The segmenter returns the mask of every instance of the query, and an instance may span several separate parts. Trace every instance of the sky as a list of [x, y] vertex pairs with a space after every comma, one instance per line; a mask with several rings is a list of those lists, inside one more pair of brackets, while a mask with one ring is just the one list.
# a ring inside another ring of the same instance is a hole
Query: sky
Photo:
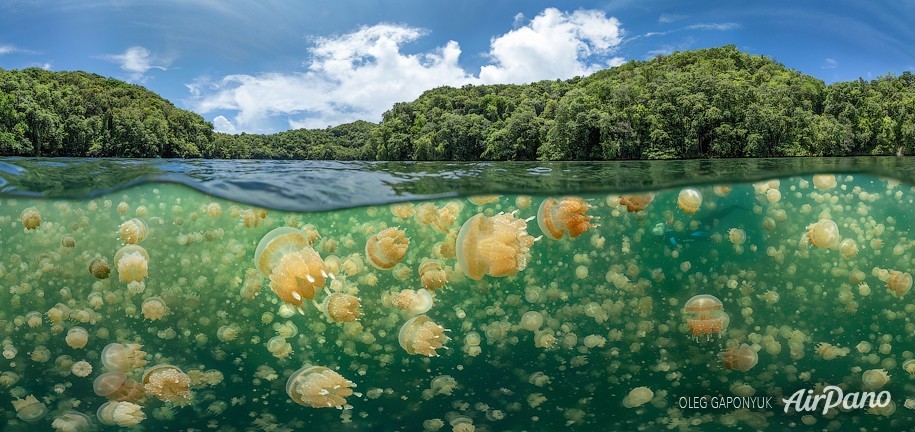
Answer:
[[732, 44], [746, 52], [768, 56], [789, 67], [831, 83], [915, 70], [915, 0], [847, 1], [780, 0], [754, 1], [611, 0], [599, 1], [482, 0], [312, 1], [154, 0], [0, 0], [0, 69], [38, 67], [54, 71], [82, 70], [139, 84], [172, 101], [178, 107], [197, 112], [222, 132], [270, 133], [297, 128], [322, 128], [358, 120], [377, 122], [394, 103], [415, 100], [423, 91], [440, 86], [528, 82], [588, 75], [594, 71], [673, 52]]

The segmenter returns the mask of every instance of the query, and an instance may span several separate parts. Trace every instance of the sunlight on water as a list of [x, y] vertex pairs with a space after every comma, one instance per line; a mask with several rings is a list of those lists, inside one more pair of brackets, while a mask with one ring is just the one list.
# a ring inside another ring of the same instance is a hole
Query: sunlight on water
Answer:
[[[431, 431], [640, 430], [828, 429], [909, 430], [915, 426], [915, 305], [912, 300], [913, 188], [892, 179], [843, 174], [785, 178], [752, 184], [706, 185], [634, 195], [583, 195], [573, 198], [509, 195], [394, 204], [321, 213], [296, 213], [263, 209], [208, 196], [177, 184], [146, 184], [87, 201], [0, 199], [0, 430], [85, 431], [87, 422], [106, 431], [138, 424], [143, 430], [281, 431], [322, 429]], [[889, 391], [890, 404], [841, 410], [804, 409], [800, 403], [786, 412], [782, 399], [808, 389], [819, 395], [830, 384], [846, 393]], [[694, 402], [701, 397], [741, 397], [756, 402], [771, 398], [771, 406], [724, 407]]]

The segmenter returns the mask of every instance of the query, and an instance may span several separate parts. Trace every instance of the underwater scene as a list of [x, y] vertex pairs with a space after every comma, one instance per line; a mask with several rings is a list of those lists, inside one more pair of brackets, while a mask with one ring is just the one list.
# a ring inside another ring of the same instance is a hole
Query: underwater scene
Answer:
[[316, 212], [282, 210], [227, 200], [172, 182], [146, 182], [84, 199], [4, 196], [0, 202], [0, 430], [296, 431], [301, 430], [368, 431], [845, 430], [912, 430], [915, 426], [915, 305], [912, 288], [915, 186], [904, 181], [859, 172], [784, 176], [751, 182], [705, 183], [626, 193], [505, 194], [405, 201]]

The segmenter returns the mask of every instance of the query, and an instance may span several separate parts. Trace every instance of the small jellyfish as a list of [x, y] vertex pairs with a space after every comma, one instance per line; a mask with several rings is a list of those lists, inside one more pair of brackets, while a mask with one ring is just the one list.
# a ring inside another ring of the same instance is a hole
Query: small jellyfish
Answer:
[[809, 244], [819, 248], [828, 249], [836, 247], [839, 244], [840, 238], [838, 227], [835, 222], [829, 219], [822, 219], [817, 222], [808, 226], [805, 234]]
[[913, 284], [913, 278], [910, 273], [894, 270], [890, 270], [887, 277], [886, 282], [887, 289], [896, 297], [903, 297], [911, 288]]
[[315, 408], [324, 408], [333, 407], [339, 409], [348, 409], [353, 408], [346, 403], [346, 398], [354, 394], [352, 388], [357, 385], [343, 377], [338, 373], [325, 367], [317, 366], [305, 366], [292, 374], [287, 381], [286, 386], [287, 395], [297, 404]]
[[436, 350], [443, 347], [450, 339], [445, 333], [446, 329], [435, 323], [427, 315], [420, 315], [409, 320], [401, 327], [398, 339], [401, 346], [408, 354], [413, 354], [424, 355], [429, 357], [436, 356]]
[[381, 231], [368, 238], [365, 248], [366, 256], [370, 264], [379, 269], [384, 270], [391, 269], [403, 259], [410, 242], [404, 231], [393, 227]]
[[42, 219], [40, 214], [37, 208], [33, 207], [30, 207], [23, 210], [20, 215], [20, 219], [22, 223], [26, 230], [32, 230], [40, 226]]
[[109, 401], [102, 405], [97, 412], [97, 417], [102, 424], [110, 426], [128, 427], [136, 425], [142, 422], [146, 417], [142, 410], [142, 406], [136, 404], [131, 402], [119, 401]]
[[817, 345], [816, 350], [819, 355], [825, 360], [832, 360], [838, 357], [844, 357], [850, 352], [850, 348], [841, 348], [831, 344], [823, 342]]
[[142, 386], [122, 372], [107, 372], [98, 376], [93, 383], [93, 388], [96, 395], [104, 397], [110, 400], [119, 401], [138, 401], [144, 397], [144, 391]]
[[101, 359], [103, 366], [110, 371], [125, 372], [142, 367], [147, 363], [145, 359], [146, 352], [142, 351], [142, 345], [136, 344], [129, 344], [125, 345], [118, 343], [111, 343], [104, 347], [101, 354]]
[[88, 267], [89, 272], [97, 279], [102, 280], [106, 279], [110, 276], [111, 267], [106, 258], [102, 257], [96, 257], [89, 262]]
[[723, 310], [723, 304], [717, 297], [707, 294], [702, 294], [693, 297], [688, 300], [684, 306], [683, 312], [687, 317], [687, 322], [691, 335], [698, 340], [701, 336], [705, 336], [706, 340], [710, 339], [712, 334], [720, 335], [727, 327], [729, 323], [729, 317]]
[[419, 266], [418, 271], [423, 288], [432, 291], [440, 289], [448, 282], [448, 272], [440, 261], [431, 259], [424, 258]]
[[538, 225], [545, 236], [554, 240], [560, 240], [567, 234], [571, 239], [579, 236], [593, 226], [591, 222], [592, 216], [585, 214], [592, 207], [585, 200], [575, 197], [566, 197], [561, 199], [548, 198], [543, 201], [538, 210], [537, 219]]
[[334, 322], [353, 322], [361, 316], [360, 307], [360, 299], [352, 295], [341, 293], [333, 293], [325, 297], [319, 308], [325, 314], [327, 318]]
[[915, 375], [915, 359], [909, 359], [909, 360], [904, 361], [902, 366], [903, 370], [911, 375]]
[[189, 376], [176, 366], [165, 364], [160, 364], [148, 369], [143, 375], [142, 379], [142, 383], [146, 393], [154, 396], [163, 401], [178, 405], [184, 405], [190, 402], [190, 389], [191, 381]]
[[862, 375], [863, 389], [870, 391], [880, 389], [889, 382], [890, 378], [885, 369], [873, 369], [865, 371]]
[[480, 213], [466, 221], [459, 232], [456, 244], [456, 253], [459, 265], [465, 275], [474, 280], [480, 280], [486, 275], [497, 277], [511, 276], [526, 268], [530, 248], [536, 240], [526, 232], [527, 220], [516, 218], [513, 214], [500, 213], [490, 218]]
[[169, 313], [169, 309], [161, 298], [157, 297], [152, 297], [145, 299], [141, 306], [141, 310], [144, 318], [153, 321], [159, 320]]
[[702, 195], [697, 189], [687, 188], [680, 191], [677, 202], [678, 207], [684, 212], [688, 214], [693, 214], [697, 212], [701, 206], [702, 202]]
[[29, 423], [33, 423], [41, 419], [47, 412], [47, 407], [33, 395], [29, 395], [22, 399], [17, 398], [11, 402], [13, 406], [17, 416], [21, 420]]
[[430, 310], [434, 303], [431, 294], [426, 289], [412, 290], [406, 289], [394, 294], [392, 302], [394, 306], [404, 311], [405, 316], [414, 316], [423, 314]]
[[91, 374], [93, 369], [90, 363], [86, 361], [82, 360], [74, 363], [71, 367], [71, 373], [78, 377], [85, 377]]
[[91, 419], [85, 414], [72, 410], [68, 410], [61, 414], [54, 419], [51, 426], [58, 432], [87, 432], [93, 430], [92, 426]]
[[117, 251], [114, 258], [118, 271], [119, 280], [123, 282], [142, 282], [144, 278], [148, 275], [149, 256], [146, 250], [142, 246], [130, 244], [124, 246]]
[[89, 336], [87, 330], [82, 327], [76, 326], [68, 330], [65, 340], [68, 346], [74, 349], [82, 349], [87, 345]]
[[650, 388], [642, 386], [644, 387], [637, 387], [631, 390], [625, 398], [624, 396], [623, 406], [627, 408], [634, 408], [642, 405], [650, 401], [654, 396], [654, 392]]
[[746, 372], [753, 368], [758, 363], [758, 354], [752, 347], [745, 343], [744, 343], [737, 347], [730, 347], [724, 350], [721, 354], [721, 359], [724, 367], [728, 369]]
[[736, 246], [739, 246], [744, 244], [746, 240], [746, 233], [743, 229], [737, 228], [731, 228], [728, 232], [728, 238], [730, 242]]
[[646, 194], [637, 194], [621, 195], [619, 200], [620, 204], [625, 206], [628, 212], [632, 213], [644, 210], [652, 201], [655, 196], [651, 192]]
[[137, 218], [133, 218], [120, 225], [119, 230], [119, 234], [122, 241], [126, 244], [139, 244], [147, 238], [149, 231], [147, 223], [141, 219]]
[[857, 255], [858, 251], [858, 247], [854, 239], [849, 238], [841, 241], [839, 245], [839, 249], [840, 253], [843, 258], [848, 259], [852, 258]]
[[315, 295], [315, 288], [323, 287], [328, 276], [325, 270], [325, 264], [318, 253], [313, 249], [302, 231], [289, 227], [280, 227], [269, 232], [261, 240], [257, 247], [254, 258], [256, 267], [262, 274], [270, 279], [270, 287], [277, 296], [286, 303], [299, 307], [305, 299], [313, 299]]
[[491, 203], [497, 201], [500, 197], [500, 195], [480, 195], [476, 196], [471, 196], [467, 198], [470, 202], [474, 204], [479, 206]]
[[826, 191], [835, 188], [837, 184], [836, 176], [832, 174], [819, 174], [813, 176], [813, 183], [816, 188], [821, 191]]

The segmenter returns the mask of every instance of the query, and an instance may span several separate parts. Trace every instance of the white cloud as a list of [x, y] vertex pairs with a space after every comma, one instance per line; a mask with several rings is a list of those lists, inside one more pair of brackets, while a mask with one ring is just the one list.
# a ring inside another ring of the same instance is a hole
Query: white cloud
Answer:
[[111, 54], [100, 57], [111, 62], [119, 64], [121, 69], [128, 72], [129, 81], [140, 82], [144, 81], [146, 72], [152, 69], [166, 70], [172, 61], [165, 59], [161, 59], [154, 55], [147, 49], [141, 46], [134, 46], [129, 48], [122, 54]]
[[10, 45], [0, 45], [0, 55], [7, 54], [15, 52], [15, 47], [14, 47]]
[[686, 15], [678, 14], [671, 14], [663, 13], [658, 17], [658, 22], [663, 24], [666, 23], [671, 23], [682, 19], [686, 17]]
[[489, 54], [492, 64], [482, 67], [477, 77], [457, 64], [462, 50], [455, 40], [429, 51], [415, 54], [403, 52], [403, 46], [424, 36], [423, 30], [403, 25], [383, 24], [363, 27], [351, 33], [330, 37], [315, 38], [305, 71], [294, 73], [269, 72], [254, 75], [244, 74], [229, 75], [217, 80], [200, 78], [186, 85], [192, 97], [188, 103], [201, 114], [217, 111], [237, 113], [231, 120], [221, 115], [212, 120], [219, 131], [271, 132], [271, 119], [283, 118], [291, 128], [319, 128], [359, 120], [379, 121], [383, 113], [395, 103], [413, 100], [426, 90], [443, 85], [454, 86], [485, 83], [517, 83], [585, 75], [603, 67], [619, 65], [624, 59], [611, 56], [623, 37], [619, 21], [599, 11], [579, 11], [565, 13], [550, 7], [526, 24], [492, 39]]
[[236, 133], [237, 131], [234, 125], [224, 116], [221, 115], [214, 118], [213, 121], [214, 128], [216, 132], [221, 132], [225, 133], [232, 134]]
[[692, 30], [703, 30], [726, 31], [733, 30], [741, 27], [738, 23], [701, 23], [687, 26], [685, 29]]
[[554, 8], [548, 8], [534, 18], [529, 24], [492, 39], [489, 55], [493, 61], [492, 65], [482, 66], [479, 76], [482, 83], [523, 83], [545, 79], [568, 78], [578, 75], [586, 75], [601, 67], [599, 63], [589, 63], [590, 57], [610, 54], [622, 41], [622, 31], [619, 21], [615, 18], [606, 16], [602, 11], [590, 10], [579, 10], [569, 14]]
[[838, 65], [838, 61], [834, 59], [830, 58], [825, 58], [824, 61], [824, 65], [820, 68], [827, 69], [833, 69], [837, 67]]

